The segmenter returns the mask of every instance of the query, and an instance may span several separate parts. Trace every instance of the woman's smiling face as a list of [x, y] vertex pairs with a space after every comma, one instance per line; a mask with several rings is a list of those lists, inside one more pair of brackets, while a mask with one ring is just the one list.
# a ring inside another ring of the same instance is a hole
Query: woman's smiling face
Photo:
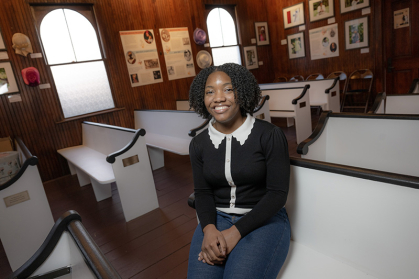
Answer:
[[236, 102], [236, 93], [233, 87], [231, 79], [227, 74], [221, 71], [216, 71], [209, 75], [205, 87], [205, 96], [204, 100], [206, 109], [221, 126], [226, 126], [233, 130], [231, 132], [238, 128], [243, 122], [243, 117], [240, 112], [240, 106]]

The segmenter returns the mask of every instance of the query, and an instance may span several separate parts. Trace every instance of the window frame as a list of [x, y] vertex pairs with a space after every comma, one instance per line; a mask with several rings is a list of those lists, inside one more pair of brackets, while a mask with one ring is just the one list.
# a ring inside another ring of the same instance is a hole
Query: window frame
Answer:
[[[58, 102], [61, 115], [61, 120], [56, 123], [60, 123], [91, 116], [121, 110], [117, 105], [112, 80], [109, 74], [109, 64], [98, 23], [96, 17], [93, 4], [86, 4], [78, 3], [76, 4], [31, 4], [32, 15], [35, 21], [35, 27], [46, 67], [48, 77]], [[40, 27], [43, 19], [48, 13], [57, 9], [69, 9], [79, 13], [85, 17], [92, 25], [96, 33], [96, 39], [97, 39], [102, 59], [91, 60], [78, 62], [62, 63], [52, 65], [48, 63], [40, 32]], [[87, 63], [92, 62], [102, 61], [104, 64], [114, 106], [114, 108], [97, 111], [65, 118], [61, 102], [59, 97], [57, 88], [52, 74], [51, 67], [56, 66]]]
[[[242, 52], [242, 45], [241, 38], [239, 30], [239, 24], [237, 14], [237, 6], [235, 5], [230, 5], [210, 4], [205, 4], [205, 24], [207, 25], [207, 21], [209, 13], [214, 9], [217, 8], [221, 8], [225, 10], [229, 13], [233, 20], [235, 27], [237, 43], [237, 45], [222, 46], [216, 47], [211, 47], [210, 45], [211, 51], [211, 55], [214, 57], [212, 50], [215, 49], [225, 48], [230, 47], [237, 46], [239, 49], [241, 64], [242, 65], [244, 65], [244, 62]], [[209, 39], [209, 31], [208, 33], [208, 41]], [[208, 27], [207, 26], [207, 31], [208, 31]]]

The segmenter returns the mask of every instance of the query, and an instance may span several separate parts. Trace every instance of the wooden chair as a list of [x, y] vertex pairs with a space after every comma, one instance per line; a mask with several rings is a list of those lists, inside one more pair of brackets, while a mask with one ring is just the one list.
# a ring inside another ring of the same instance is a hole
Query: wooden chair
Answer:
[[315, 73], [310, 75], [305, 79], [308, 80], [319, 80], [324, 79], [324, 76], [322, 74], [318, 73]]
[[273, 81], [273, 83], [280, 82], [287, 82], [288, 81], [286, 77], [282, 76], [280, 77], [276, 77]]
[[[352, 72], [349, 76], [344, 88], [342, 104], [341, 111], [344, 111], [344, 109], [363, 109], [365, 114], [367, 112], [369, 97], [370, 97], [373, 81], [373, 74], [371, 70], [367, 69], [362, 69]], [[355, 95], [360, 95], [364, 96], [365, 104], [361, 105], [356, 105], [353, 103], [350, 105], [345, 105], [346, 97], [349, 96], [353, 96]], [[367, 86], [364, 85], [367, 84]]]
[[[338, 77], [339, 77], [340, 81], [340, 98], [341, 102], [340, 106], [342, 107], [343, 103], [342, 104], [343, 96], [343, 92], [346, 84], [347, 78], [347, 76], [345, 72], [341, 71], [337, 71], [330, 73], [327, 77], [327, 79], [332, 79]], [[343, 83], [343, 87], [342, 85]]]
[[304, 77], [300, 75], [296, 75], [291, 78], [290, 79], [289, 81], [304, 81]]

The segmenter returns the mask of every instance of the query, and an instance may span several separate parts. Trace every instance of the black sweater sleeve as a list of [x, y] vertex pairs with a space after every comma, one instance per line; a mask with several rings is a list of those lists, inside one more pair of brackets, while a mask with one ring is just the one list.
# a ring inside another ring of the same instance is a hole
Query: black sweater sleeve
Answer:
[[235, 224], [241, 235], [243, 237], [252, 231], [261, 226], [272, 217], [285, 205], [288, 193], [290, 174], [290, 164], [288, 150], [287, 140], [281, 129], [276, 127], [261, 138], [262, 149], [265, 155], [267, 171], [266, 172], [266, 193], [258, 203], [254, 206], [252, 210], [248, 213]]
[[193, 138], [190, 144], [189, 151], [193, 173], [194, 186], [195, 200], [195, 205], [199, 220], [201, 224], [201, 228], [204, 229], [206, 225], [211, 224], [215, 224], [216, 220], [216, 209], [213, 192], [210, 185], [205, 181], [203, 173], [203, 163], [200, 150], [202, 147], [196, 142], [196, 138]]

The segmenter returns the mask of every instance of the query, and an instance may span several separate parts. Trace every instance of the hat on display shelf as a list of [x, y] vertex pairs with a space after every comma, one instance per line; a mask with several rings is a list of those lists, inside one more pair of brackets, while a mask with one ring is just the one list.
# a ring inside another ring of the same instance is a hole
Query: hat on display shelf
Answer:
[[212, 58], [211, 54], [208, 51], [202, 50], [200, 51], [199, 51], [196, 57], [197, 62], [198, 66], [202, 69], [210, 67], [212, 63]]
[[27, 68], [26, 68], [21, 71], [24, 82], [28, 85], [34, 87], [38, 86], [40, 83], [40, 75], [38, 70], [34, 67], [29, 67]]

